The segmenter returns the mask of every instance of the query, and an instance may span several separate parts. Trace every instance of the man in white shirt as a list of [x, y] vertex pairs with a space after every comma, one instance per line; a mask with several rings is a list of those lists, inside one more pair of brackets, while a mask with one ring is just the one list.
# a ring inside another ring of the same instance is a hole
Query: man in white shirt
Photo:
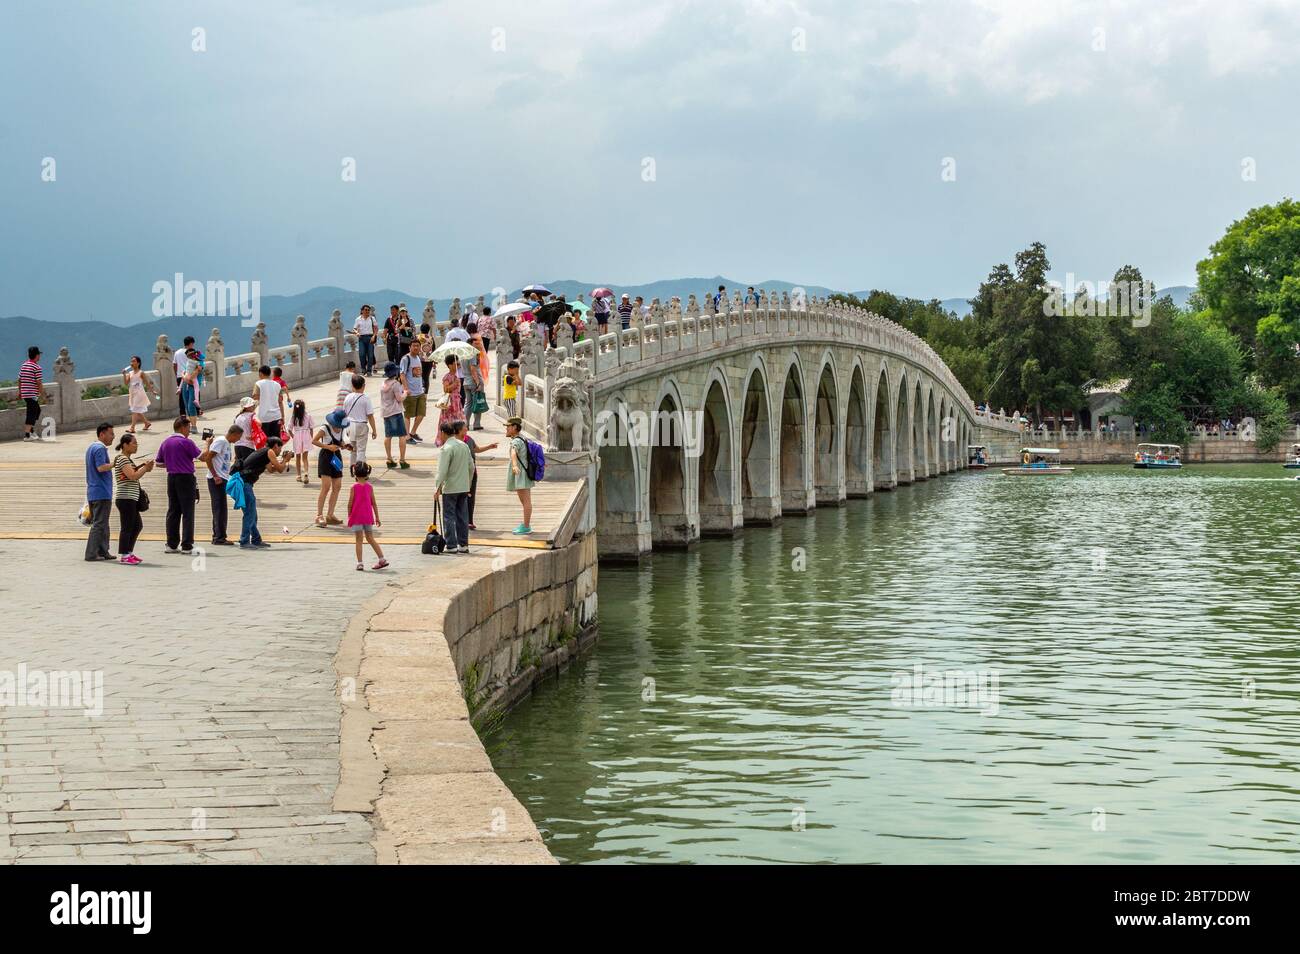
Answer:
[[360, 313], [354, 322], [353, 331], [357, 336], [361, 373], [367, 375], [373, 373], [375, 366], [375, 343], [378, 329], [373, 314], [372, 305], [363, 305]]
[[374, 408], [370, 398], [364, 393], [366, 382], [364, 377], [359, 374], [352, 378], [352, 391], [344, 401], [343, 410], [349, 422], [351, 436], [350, 466], [366, 459], [366, 448], [369, 437], [377, 437], [377, 430], [374, 417]]
[[185, 371], [186, 362], [188, 361], [187, 352], [194, 346], [195, 340], [191, 335], [184, 338], [183, 346], [175, 351], [173, 355], [173, 362], [177, 386], [179, 387]]
[[357, 367], [355, 361], [350, 360], [346, 362], [345, 370], [340, 373], [336, 405], [337, 408], [341, 408], [344, 401], [351, 392], [352, 388], [351, 383], [352, 379], [357, 373]]
[[267, 436], [281, 437], [281, 425], [284, 417], [285, 403], [283, 389], [271, 376], [271, 368], [264, 364], [259, 370], [259, 379], [255, 384], [253, 396], [257, 401], [257, 418]]

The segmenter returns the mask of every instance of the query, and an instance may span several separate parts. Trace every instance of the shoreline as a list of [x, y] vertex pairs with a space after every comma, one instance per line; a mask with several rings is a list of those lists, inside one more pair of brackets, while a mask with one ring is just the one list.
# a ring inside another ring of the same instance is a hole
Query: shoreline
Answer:
[[479, 549], [474, 556], [429, 558], [429, 567], [394, 581], [361, 605], [341, 639], [335, 662], [341, 711], [339, 767], [334, 809], [370, 814], [376, 860], [382, 864], [555, 864], [528, 812], [495, 772], [474, 723], [489, 713], [503, 712], [596, 641], [595, 535], [588, 534], [557, 550]]

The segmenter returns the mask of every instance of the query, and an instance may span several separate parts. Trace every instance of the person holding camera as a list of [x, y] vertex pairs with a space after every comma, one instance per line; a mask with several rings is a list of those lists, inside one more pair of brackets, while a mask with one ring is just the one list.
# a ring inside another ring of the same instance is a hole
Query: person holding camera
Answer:
[[155, 461], [151, 460], [138, 465], [132, 458], [138, 446], [134, 433], [128, 430], [116, 445], [117, 454], [113, 462], [113, 469], [116, 480], [115, 504], [119, 514], [120, 530], [118, 541], [118, 562], [124, 565], [136, 566], [143, 562], [134, 552], [134, 547], [143, 528], [143, 520], [139, 512], [142, 491], [139, 479], [154, 469]]
[[192, 554], [194, 538], [195, 505], [199, 497], [195, 469], [195, 460], [205, 463], [211, 459], [212, 431], [208, 429], [204, 431], [205, 447], [203, 451], [190, 439], [191, 419], [182, 414], [173, 420], [173, 433], [164, 440], [156, 452], [155, 459], [167, 473], [167, 487], [168, 507], [166, 515], [166, 554]]
[[275, 473], [284, 472], [289, 464], [279, 456], [283, 440], [277, 435], [268, 435], [265, 447], [255, 451], [245, 459], [239, 469], [244, 487], [244, 508], [239, 547], [245, 549], [269, 549], [270, 545], [262, 540], [257, 524], [257, 505], [254, 486], [263, 473], [269, 470]]

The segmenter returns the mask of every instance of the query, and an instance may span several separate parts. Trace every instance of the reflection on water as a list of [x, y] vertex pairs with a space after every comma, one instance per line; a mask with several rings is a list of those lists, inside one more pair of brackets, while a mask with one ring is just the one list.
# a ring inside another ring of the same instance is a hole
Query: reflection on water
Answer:
[[[592, 655], [540, 689], [510, 715], [493, 757], [498, 771], [534, 816], [554, 854], [564, 861], [1117, 862], [1254, 862], [1295, 860], [1300, 849], [1300, 678], [1295, 517], [1300, 510], [1300, 485], [1274, 464], [1149, 473], [1116, 467], [1082, 468], [1070, 477], [1012, 479], [994, 472], [957, 474], [697, 547], [693, 552], [658, 554], [642, 569], [601, 568], [599, 644]], [[994, 671], [998, 680], [997, 715], [975, 708], [894, 706], [895, 673], [928, 670]]]

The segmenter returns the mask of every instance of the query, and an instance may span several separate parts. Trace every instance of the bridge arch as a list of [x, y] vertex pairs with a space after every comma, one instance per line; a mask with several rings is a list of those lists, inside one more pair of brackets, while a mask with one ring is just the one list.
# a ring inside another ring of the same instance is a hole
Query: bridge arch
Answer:
[[743, 512], [740, 502], [740, 465], [732, 401], [725, 374], [719, 366], [713, 365], [705, 381], [700, 414], [689, 422], [688, 435], [690, 439], [689, 453], [696, 466], [697, 506], [701, 535], [730, 535], [743, 524]]
[[775, 459], [777, 445], [771, 411], [771, 391], [767, 366], [761, 354], [755, 354], [745, 375], [739, 406], [741, 410], [740, 468], [743, 517], [745, 524], [768, 525], [780, 517], [780, 494], [774, 479]]
[[900, 377], [897, 390], [895, 420], [895, 466], [896, 480], [898, 484], [910, 484], [914, 480], [911, 412], [909, 399], [910, 393], [907, 369], [900, 371]]
[[846, 400], [844, 433], [845, 487], [847, 497], [863, 497], [872, 490], [872, 442], [868, 423], [870, 419], [867, 401], [866, 377], [860, 357], [855, 357], [852, 368]]
[[651, 538], [654, 545], [665, 547], [685, 547], [698, 537], [698, 513], [689, 505], [693, 502], [691, 483], [686, 451], [687, 437], [685, 422], [687, 410], [676, 382], [670, 375], [661, 384], [650, 423], [647, 497], [645, 509], [649, 516]]
[[813, 437], [813, 471], [815, 500], [817, 505], [837, 505], [845, 501], [844, 482], [844, 444], [842, 432], [840, 389], [834, 356], [828, 348], [821, 357], [813, 411], [814, 426]]
[[922, 385], [921, 377], [917, 376], [914, 382], [911, 398], [912, 418], [913, 476], [915, 480], [923, 480], [928, 477], [926, 448], [927, 444]]
[[649, 518], [642, 503], [643, 476], [640, 449], [636, 441], [645, 437], [635, 433], [628, 405], [622, 394], [616, 394], [609, 399], [597, 415], [595, 440], [598, 457], [598, 474], [596, 482], [596, 513], [599, 527], [598, 546], [603, 559], [640, 554], [651, 547]]
[[894, 461], [893, 407], [890, 400], [890, 382], [886, 365], [883, 361], [876, 381], [872, 403], [872, 426], [873, 432], [872, 475], [875, 490], [889, 490], [897, 485]]
[[779, 464], [781, 507], [783, 513], [805, 514], [815, 505], [808, 476], [808, 413], [807, 392], [800, 356], [795, 350], [785, 366], [779, 408]]
[[927, 445], [928, 469], [929, 475], [936, 475], [940, 473], [939, 464], [939, 443], [940, 435], [938, 423], [939, 419], [936, 407], [933, 385], [926, 394]]

